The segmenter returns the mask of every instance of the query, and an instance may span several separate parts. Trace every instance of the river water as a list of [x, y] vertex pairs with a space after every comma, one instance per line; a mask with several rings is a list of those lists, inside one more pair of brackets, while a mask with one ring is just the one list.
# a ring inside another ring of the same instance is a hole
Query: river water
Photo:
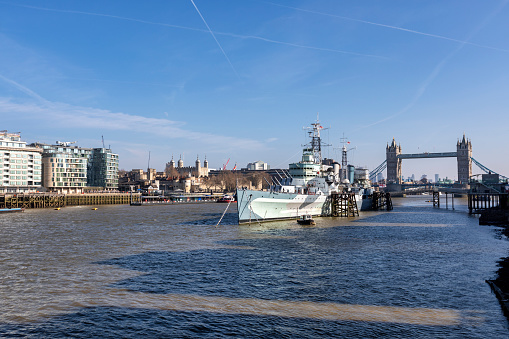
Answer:
[[498, 260], [508, 255], [509, 243], [499, 228], [479, 225], [476, 218], [468, 215], [464, 200], [455, 199], [455, 209], [434, 209], [426, 196], [394, 199], [394, 210], [390, 212], [364, 212], [357, 218], [318, 218], [316, 226], [301, 226], [292, 221], [237, 226], [235, 205], [231, 205], [220, 225], [216, 225], [227, 205], [215, 203], [154, 206], [98, 206], [96, 211], [89, 206], [31, 210], [21, 213], [0, 215], [0, 337], [166, 338], [270, 337], [277, 338], [363, 338], [368, 337], [413, 338], [509, 338], [509, 327], [498, 302], [485, 280], [494, 278]]

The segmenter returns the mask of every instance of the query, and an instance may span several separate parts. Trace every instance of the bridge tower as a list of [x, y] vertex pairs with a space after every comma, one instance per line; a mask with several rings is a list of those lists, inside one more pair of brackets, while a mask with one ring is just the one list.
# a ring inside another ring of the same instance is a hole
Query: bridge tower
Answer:
[[397, 157], [401, 154], [401, 146], [396, 144], [394, 137], [391, 145], [387, 145], [386, 150], [387, 175], [387, 183], [401, 183], [401, 177], [402, 173], [401, 166], [402, 160]]
[[462, 141], [458, 140], [457, 145], [457, 154], [458, 176], [458, 182], [464, 184], [468, 184], [470, 176], [472, 175], [472, 162], [471, 158], [472, 156], [472, 148], [471, 141], [465, 137], [464, 133]]

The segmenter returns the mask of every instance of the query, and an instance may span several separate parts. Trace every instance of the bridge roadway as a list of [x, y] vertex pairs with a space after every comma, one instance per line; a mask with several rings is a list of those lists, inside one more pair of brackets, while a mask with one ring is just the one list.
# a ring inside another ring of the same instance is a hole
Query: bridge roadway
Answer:
[[436, 158], [453, 157], [457, 157], [457, 152], [450, 152], [434, 153], [424, 152], [426, 153], [408, 154], [401, 154], [397, 155], [397, 158], [402, 159], [411, 159], [430, 158]]
[[414, 184], [388, 184], [385, 190], [389, 192], [393, 195], [403, 194], [420, 193], [436, 191], [444, 193], [464, 194], [468, 194], [469, 190], [468, 186], [457, 187], [457, 185], [451, 184], [432, 185]]

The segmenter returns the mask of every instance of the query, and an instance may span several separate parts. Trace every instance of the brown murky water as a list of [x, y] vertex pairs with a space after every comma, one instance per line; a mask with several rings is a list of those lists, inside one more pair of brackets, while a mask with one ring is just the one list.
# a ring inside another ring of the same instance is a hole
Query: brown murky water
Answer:
[[319, 218], [316, 227], [302, 226], [292, 221], [237, 226], [234, 205], [216, 228], [226, 205], [210, 204], [135, 207], [125, 206], [71, 207], [58, 210], [29, 210], [24, 213], [0, 215], [0, 336], [66, 337], [166, 337], [370, 337], [383, 335], [393, 337], [509, 337], [507, 322], [494, 295], [484, 280], [494, 277], [497, 260], [508, 253], [508, 242], [495, 227], [480, 227], [475, 218], [469, 217], [461, 201], [455, 201], [456, 210], [433, 209], [423, 196], [396, 200], [394, 212], [365, 212], [357, 219]]

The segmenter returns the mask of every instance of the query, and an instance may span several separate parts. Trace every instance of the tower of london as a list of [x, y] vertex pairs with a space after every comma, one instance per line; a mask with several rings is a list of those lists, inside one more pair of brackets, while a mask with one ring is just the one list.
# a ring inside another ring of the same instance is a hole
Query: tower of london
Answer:
[[195, 162], [195, 166], [184, 167], [184, 163], [181, 157], [179, 159], [175, 167], [175, 162], [172, 155], [171, 161], [166, 164], [165, 171], [166, 174], [171, 177], [176, 177], [174, 176], [182, 177], [193, 176], [197, 178], [202, 177], [208, 177], [209, 171], [208, 162], [206, 158], [205, 159], [202, 167], [201, 162], [198, 157]]

